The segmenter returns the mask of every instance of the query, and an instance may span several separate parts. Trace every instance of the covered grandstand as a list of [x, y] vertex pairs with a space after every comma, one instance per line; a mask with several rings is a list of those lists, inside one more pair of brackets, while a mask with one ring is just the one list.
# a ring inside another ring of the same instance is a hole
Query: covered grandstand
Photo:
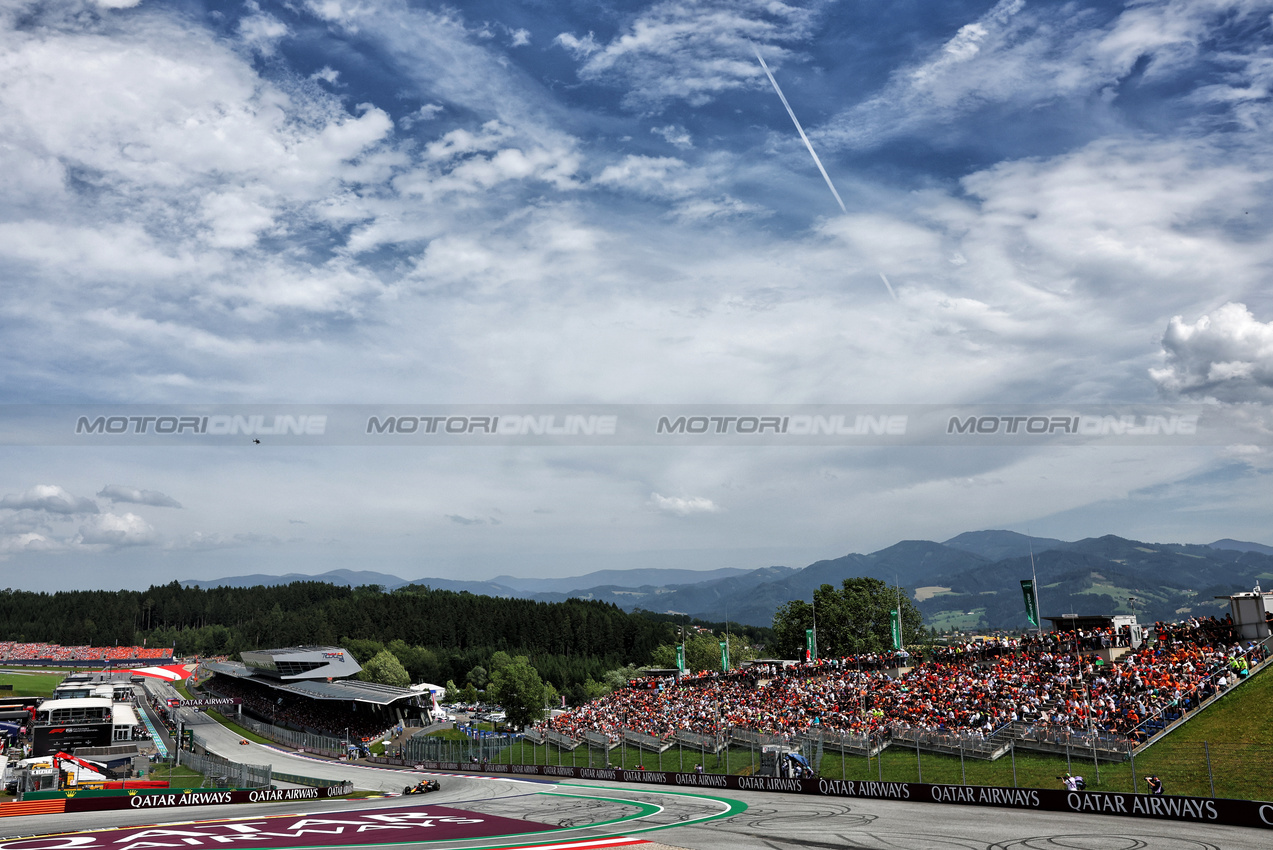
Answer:
[[64, 646], [59, 644], [42, 642], [0, 641], [0, 661], [7, 665], [38, 666], [81, 666], [92, 665], [120, 667], [141, 664], [154, 664], [172, 660], [175, 654], [172, 647], [121, 646], [105, 647], [84, 646]]
[[430, 698], [414, 690], [347, 678], [360, 672], [361, 668], [348, 651], [338, 647], [303, 646], [242, 653], [243, 662], [205, 662], [201, 669], [211, 676], [202, 682], [202, 689], [220, 696], [241, 698], [243, 709], [261, 721], [301, 731], [341, 737], [346, 734], [354, 741], [366, 740], [420, 713]]

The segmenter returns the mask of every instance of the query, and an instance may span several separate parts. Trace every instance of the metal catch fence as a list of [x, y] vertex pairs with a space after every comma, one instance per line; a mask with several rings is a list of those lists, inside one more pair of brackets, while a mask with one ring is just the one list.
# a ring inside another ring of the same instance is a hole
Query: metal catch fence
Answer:
[[182, 750], [177, 750], [177, 763], [204, 775], [206, 782], [218, 787], [235, 787], [252, 788], [269, 787], [272, 783], [272, 770], [270, 765], [253, 765], [237, 763], [208, 753], [201, 754]]

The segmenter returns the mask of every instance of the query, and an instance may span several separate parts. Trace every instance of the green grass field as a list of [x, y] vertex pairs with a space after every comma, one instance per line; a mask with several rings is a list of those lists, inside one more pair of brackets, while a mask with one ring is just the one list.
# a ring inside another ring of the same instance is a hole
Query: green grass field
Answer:
[[150, 769], [145, 777], [146, 779], [163, 780], [169, 781], [170, 787], [176, 789], [194, 788], [201, 788], [205, 781], [203, 775], [183, 766], [172, 766], [166, 763], [157, 763]]
[[0, 691], [0, 698], [7, 696], [24, 697], [51, 696], [55, 687], [62, 682], [68, 671], [42, 672], [22, 673], [12, 672], [0, 673], [0, 685], [13, 685], [12, 691]]

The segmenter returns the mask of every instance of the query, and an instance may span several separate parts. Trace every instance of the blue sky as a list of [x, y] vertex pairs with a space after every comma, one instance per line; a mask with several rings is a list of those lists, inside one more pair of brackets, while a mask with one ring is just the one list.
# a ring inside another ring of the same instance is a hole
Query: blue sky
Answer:
[[[573, 573], [622, 566], [743, 567], [790, 564], [991, 526], [1069, 538], [1112, 533], [1158, 541], [1268, 540], [1268, 404], [1273, 386], [1270, 153], [1273, 0], [1132, 2], [490, 2], [449, 5], [373, 0], [296, 0], [286, 3], [13, 0], [0, 8], [0, 397], [5, 404], [1219, 404], [1252, 419], [1245, 437], [1206, 445], [955, 448], [489, 448], [0, 446], [0, 569], [10, 587], [125, 586], [251, 571], [304, 572], [366, 567], [411, 578]], [[845, 202], [841, 212], [754, 56], [763, 54]]]

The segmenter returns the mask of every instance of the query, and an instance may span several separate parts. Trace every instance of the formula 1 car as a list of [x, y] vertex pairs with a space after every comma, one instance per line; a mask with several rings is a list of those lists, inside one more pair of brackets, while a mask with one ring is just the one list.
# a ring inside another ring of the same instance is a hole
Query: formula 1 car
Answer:
[[423, 794], [439, 790], [441, 784], [436, 780], [421, 780], [414, 786], [405, 786], [403, 793], [404, 795]]

